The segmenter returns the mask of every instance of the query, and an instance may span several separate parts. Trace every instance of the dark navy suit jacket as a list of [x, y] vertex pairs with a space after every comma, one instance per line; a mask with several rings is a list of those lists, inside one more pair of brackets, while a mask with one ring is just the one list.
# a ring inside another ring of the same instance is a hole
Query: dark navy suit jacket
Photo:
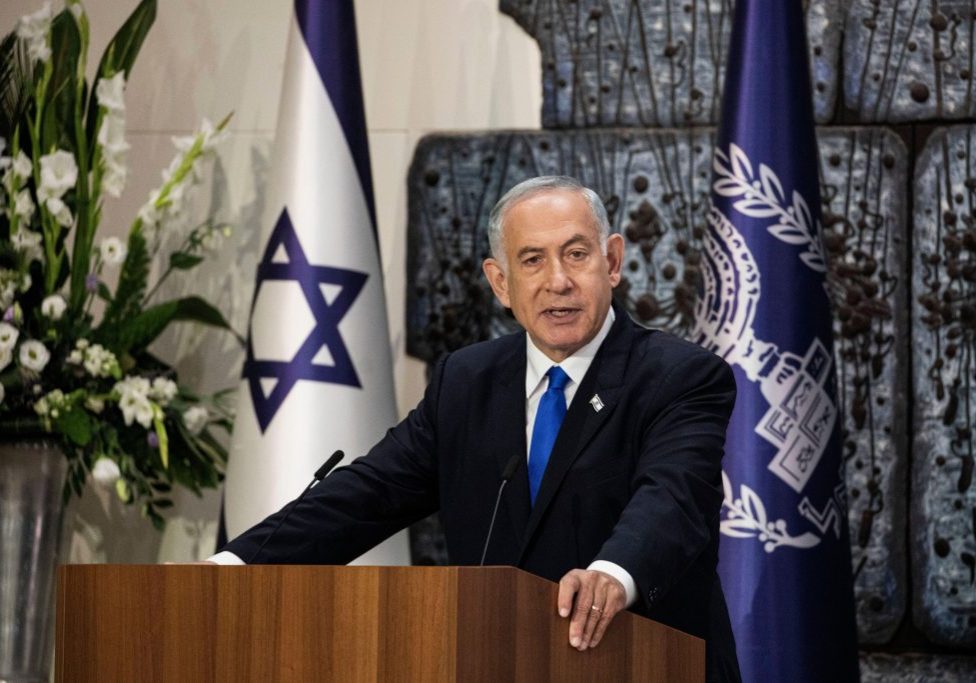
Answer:
[[[615, 322], [575, 395], [555, 444], [534, 506], [530, 505], [526, 467], [520, 466], [504, 493], [485, 564], [516, 566], [553, 581], [597, 558], [614, 562], [629, 572], [639, 588], [635, 612], [706, 639], [708, 681], [738, 681], [739, 676], [729, 618], [717, 573], [722, 458], [727, 424], [735, 398], [735, 382], [729, 366], [717, 356], [666, 333], [639, 327], [618, 307]], [[422, 402], [365, 456], [340, 469], [315, 487], [253, 562], [345, 564], [405, 526], [440, 510], [450, 562], [461, 566], [479, 563], [502, 472], [514, 453], [526, 459], [525, 335], [520, 333], [466, 347], [445, 357], [436, 367]], [[247, 560], [275, 525], [280, 511], [224, 547]], [[604, 406], [598, 411], [590, 402], [595, 394]]]

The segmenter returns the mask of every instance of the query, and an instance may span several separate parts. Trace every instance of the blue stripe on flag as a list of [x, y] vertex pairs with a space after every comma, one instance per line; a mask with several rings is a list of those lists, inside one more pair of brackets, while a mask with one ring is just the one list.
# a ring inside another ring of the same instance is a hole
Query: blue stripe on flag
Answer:
[[356, 167], [367, 203], [375, 237], [376, 223], [364, 107], [358, 57], [358, 48], [353, 0], [295, 0], [294, 6], [298, 25], [342, 128]]

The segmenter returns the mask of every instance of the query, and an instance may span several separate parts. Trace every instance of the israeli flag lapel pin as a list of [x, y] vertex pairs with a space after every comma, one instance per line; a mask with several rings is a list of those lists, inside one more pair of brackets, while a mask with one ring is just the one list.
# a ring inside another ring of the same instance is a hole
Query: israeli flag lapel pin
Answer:
[[594, 394], [589, 402], [595, 412], [598, 412], [603, 409], [604, 405], [598, 394]]

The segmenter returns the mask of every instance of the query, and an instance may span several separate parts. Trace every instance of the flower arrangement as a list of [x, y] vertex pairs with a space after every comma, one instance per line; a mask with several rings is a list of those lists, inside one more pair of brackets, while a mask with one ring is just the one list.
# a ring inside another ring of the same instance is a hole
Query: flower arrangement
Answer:
[[[89, 473], [103, 483], [113, 483], [123, 502], [140, 504], [145, 515], [159, 528], [173, 483], [198, 491], [219, 484], [227, 454], [213, 430], [231, 428], [226, 391], [211, 397], [198, 396], [178, 381], [173, 369], [152, 354], [149, 347], [172, 322], [194, 321], [231, 330], [221, 313], [197, 296], [158, 302], [159, 285], [171, 275], [199, 266], [227, 228], [209, 220], [190, 228], [188, 197], [201, 178], [202, 164], [212, 156], [227, 120], [214, 127], [206, 121], [196, 135], [174, 139], [177, 154], [133, 221], [124, 241], [114, 236], [96, 240], [104, 198], [121, 196], [127, 179], [124, 92], [127, 78], [156, 13], [156, 0], [142, 0], [114, 37], [99, 62], [92, 89], [86, 79], [89, 27], [87, 15], [80, 0], [67, 0], [65, 9], [55, 14], [49, 2], [36, 13], [21, 18], [15, 30], [0, 42], [0, 394], [0, 434], [4, 439], [44, 438], [58, 442], [70, 463], [64, 496], [80, 495]], [[150, 287], [151, 265], [161, 257], [168, 265]], [[167, 254], [163, 246], [183, 242]]]

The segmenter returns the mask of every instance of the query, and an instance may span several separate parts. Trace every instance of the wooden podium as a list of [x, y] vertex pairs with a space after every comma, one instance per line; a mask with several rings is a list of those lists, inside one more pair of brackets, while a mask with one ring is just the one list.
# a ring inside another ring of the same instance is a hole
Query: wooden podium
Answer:
[[704, 641], [625, 611], [616, 617], [598, 648], [581, 653], [568, 645], [568, 621], [556, 615], [557, 585], [513, 568], [268, 566], [222, 567], [195, 565], [64, 565], [58, 572], [55, 680], [64, 683], [258, 681], [635, 681], [700, 682], [704, 680]]

